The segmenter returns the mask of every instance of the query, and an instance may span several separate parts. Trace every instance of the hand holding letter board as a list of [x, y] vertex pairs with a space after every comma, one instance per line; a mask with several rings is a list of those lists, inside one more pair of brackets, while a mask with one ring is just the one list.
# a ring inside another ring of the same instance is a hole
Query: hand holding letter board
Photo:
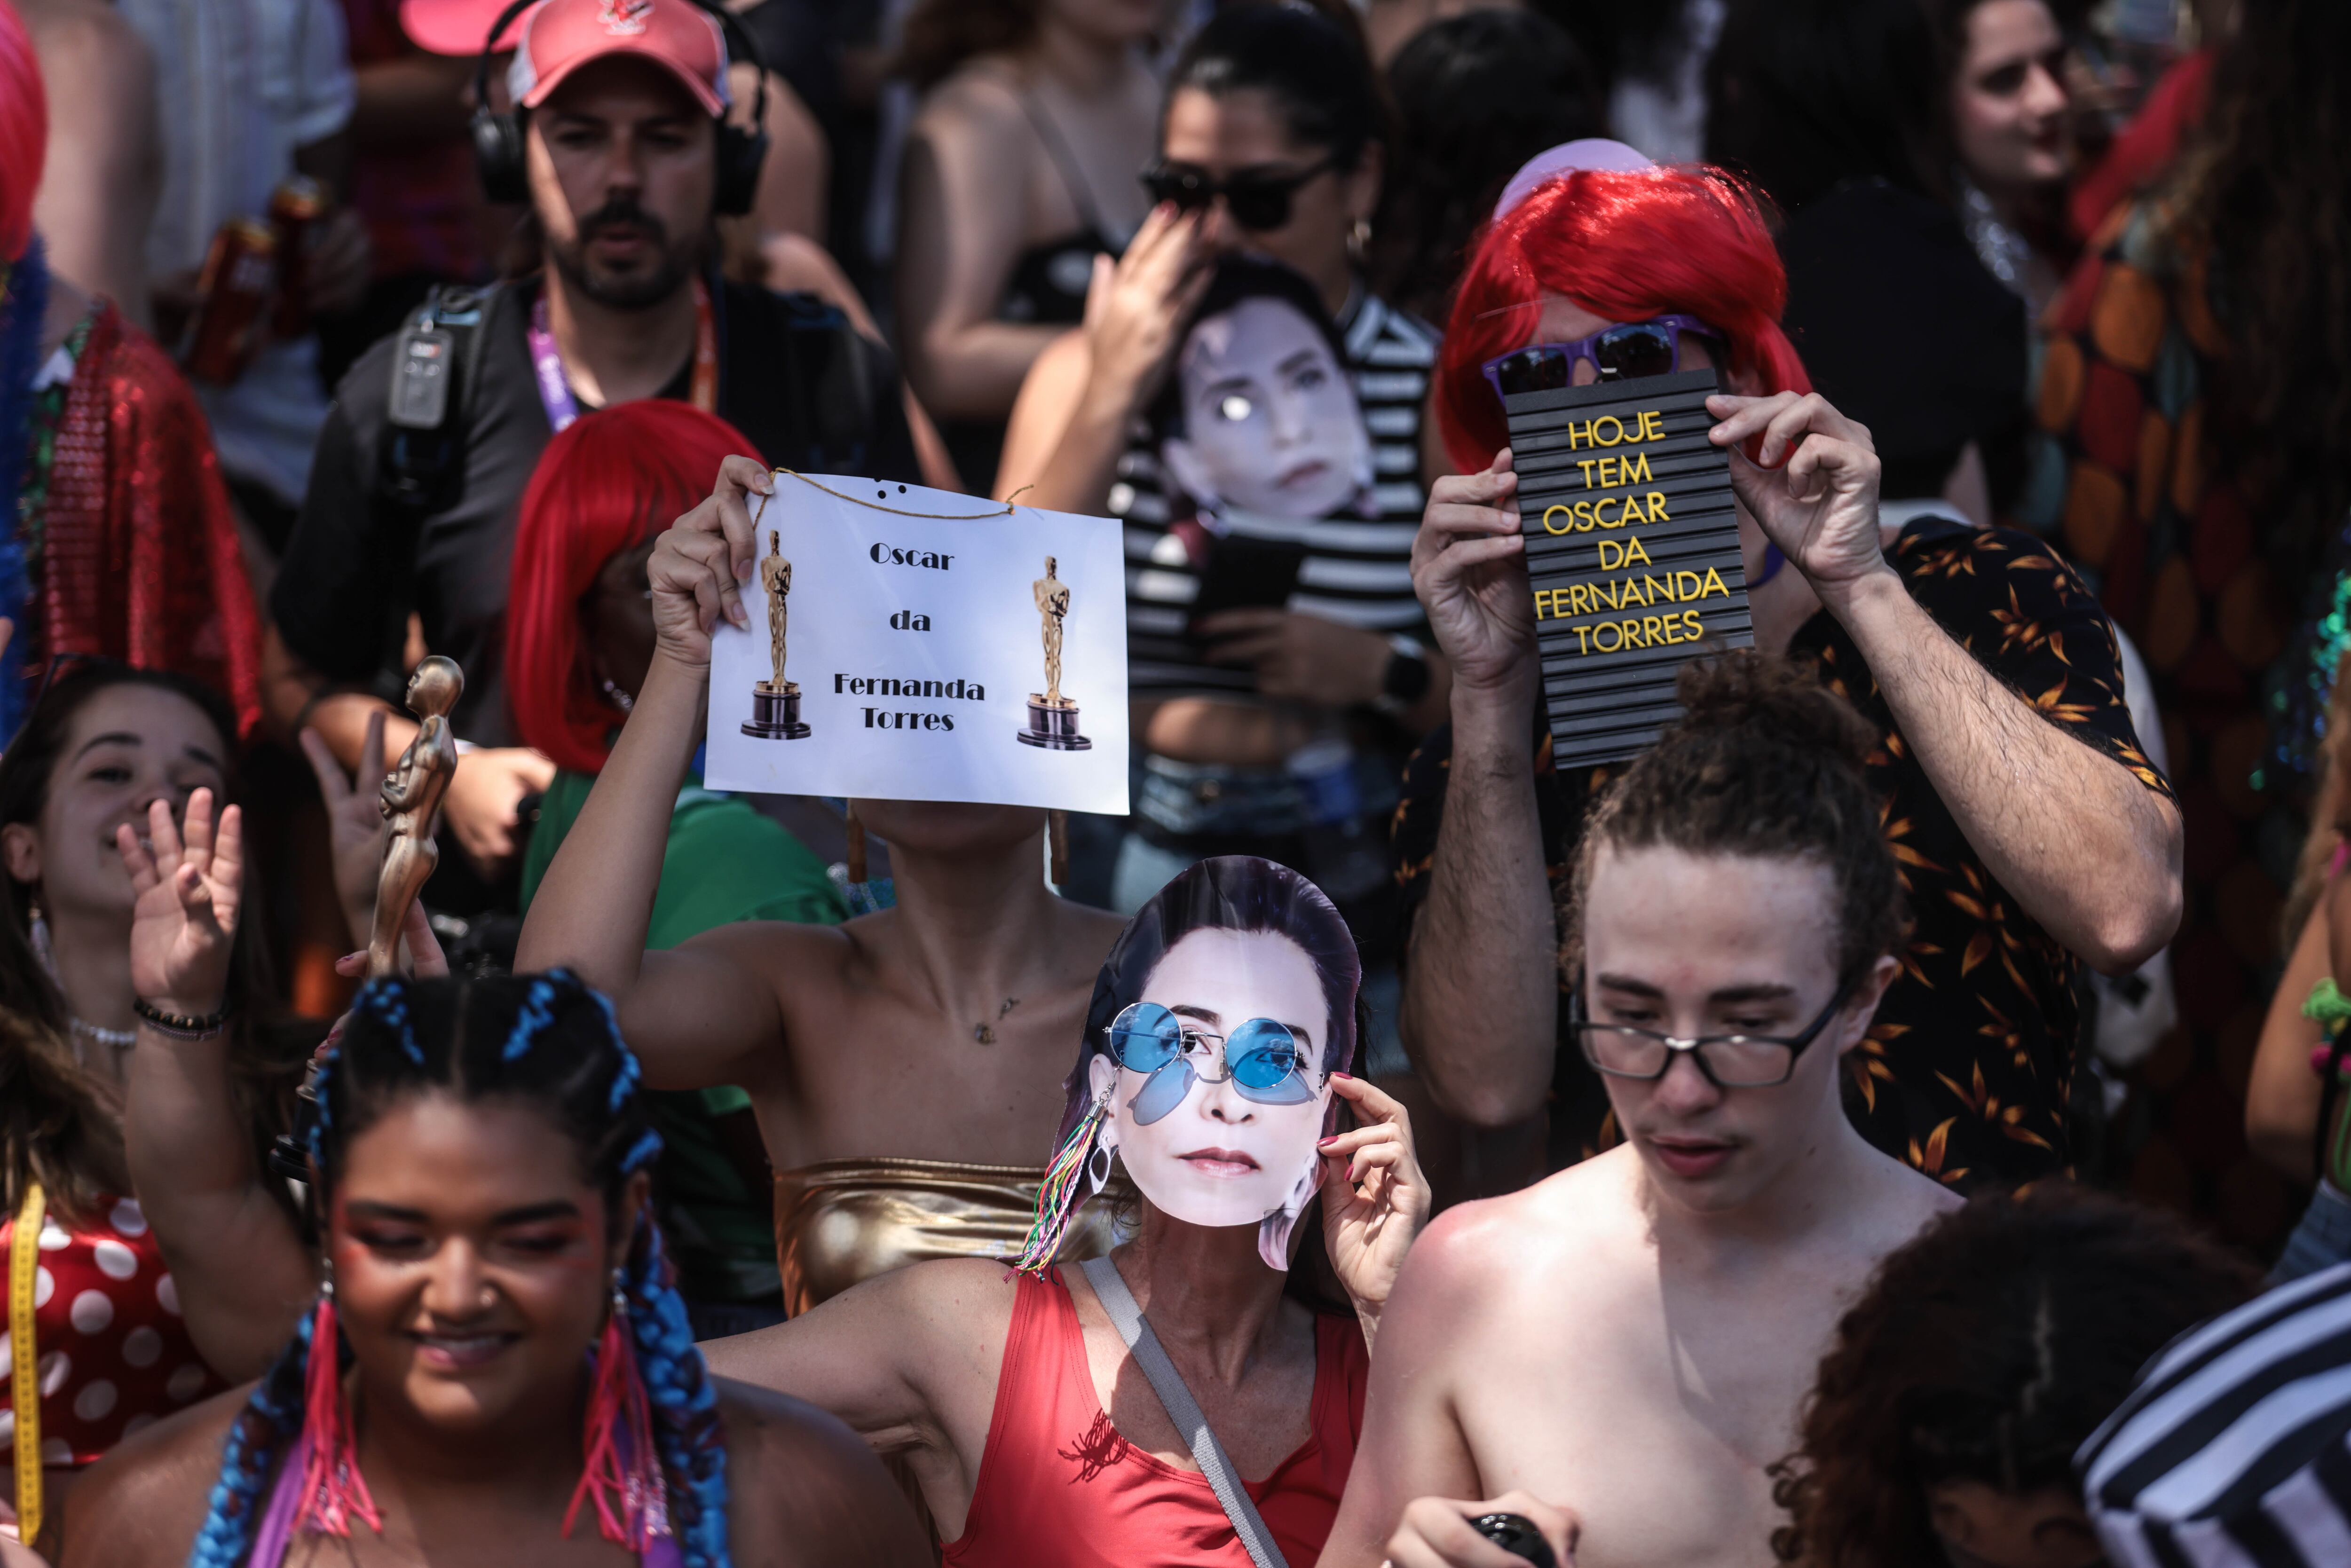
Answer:
[[1678, 666], [1691, 657], [1753, 643], [1727, 452], [1710, 443], [1705, 397], [1719, 390], [1713, 370], [1512, 394], [1505, 399], [1554, 759], [1562, 768], [1623, 760], [1646, 748], [1679, 711], [1672, 696]]

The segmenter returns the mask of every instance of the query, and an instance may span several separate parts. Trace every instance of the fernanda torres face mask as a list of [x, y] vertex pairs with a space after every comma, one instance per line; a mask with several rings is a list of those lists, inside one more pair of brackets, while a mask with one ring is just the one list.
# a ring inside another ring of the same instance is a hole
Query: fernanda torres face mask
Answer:
[[1353, 1063], [1360, 964], [1345, 925], [1322, 893], [1293, 871], [1251, 857], [1220, 857], [1187, 870], [1135, 915], [1113, 949], [1096, 988], [1073, 1092], [1068, 1134], [1049, 1175], [1039, 1226], [1022, 1261], [1039, 1267], [1040, 1242], [1057, 1242], [1068, 1212], [1105, 1181], [1114, 1155], [1149, 1203], [1174, 1218], [1203, 1227], [1258, 1226], [1260, 1254], [1272, 1268], [1287, 1269], [1290, 1229], [1319, 1185], [1318, 1141], [1332, 1126], [1330, 1074]]

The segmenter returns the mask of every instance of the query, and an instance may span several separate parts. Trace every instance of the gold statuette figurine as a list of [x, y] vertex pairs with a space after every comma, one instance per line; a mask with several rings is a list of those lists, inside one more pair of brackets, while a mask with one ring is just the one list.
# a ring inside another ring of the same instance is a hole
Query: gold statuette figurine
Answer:
[[1056, 558], [1045, 558], [1045, 576], [1032, 583], [1032, 593], [1040, 616], [1044, 653], [1045, 691], [1029, 695], [1029, 727], [1017, 735], [1021, 743], [1053, 750], [1090, 750], [1092, 741], [1079, 732], [1077, 705], [1061, 693], [1064, 622], [1071, 610], [1071, 591], [1056, 575]]
[[767, 599], [772, 678], [754, 684], [752, 718], [741, 725], [743, 734], [762, 738], [799, 738], [810, 735], [810, 727], [799, 720], [800, 688], [786, 679], [788, 598], [791, 586], [791, 563], [780, 556], [780, 534], [771, 529], [769, 553], [759, 560], [759, 580]]
[[459, 760], [455, 739], [447, 716], [464, 690], [464, 676], [455, 661], [435, 654], [420, 662], [407, 687], [407, 706], [423, 725], [381, 787], [381, 810], [390, 824], [369, 947], [367, 972], [371, 977], [397, 974], [401, 935], [409, 911], [437, 863], [437, 848], [433, 836], [436, 815]]

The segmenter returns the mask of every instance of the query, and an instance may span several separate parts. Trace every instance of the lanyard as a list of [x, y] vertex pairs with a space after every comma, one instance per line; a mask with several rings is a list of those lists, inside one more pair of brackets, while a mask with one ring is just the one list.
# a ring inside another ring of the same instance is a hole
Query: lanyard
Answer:
[[[543, 290], [533, 304], [528, 336], [538, 390], [549, 423], [559, 434], [577, 420], [580, 412], [569, 382], [549, 322], [546, 297]], [[696, 315], [696, 336], [690, 390], [690, 402], [705, 413], [716, 413], [717, 354], [712, 302], [704, 280], [697, 277], [693, 281]]]
[[40, 1532], [44, 1510], [37, 1348], [35, 1341], [38, 1239], [45, 1218], [45, 1195], [39, 1183], [28, 1181], [11, 1237], [8, 1291], [8, 1326], [11, 1349], [11, 1408], [14, 1414], [15, 1501], [20, 1538], [28, 1547]]

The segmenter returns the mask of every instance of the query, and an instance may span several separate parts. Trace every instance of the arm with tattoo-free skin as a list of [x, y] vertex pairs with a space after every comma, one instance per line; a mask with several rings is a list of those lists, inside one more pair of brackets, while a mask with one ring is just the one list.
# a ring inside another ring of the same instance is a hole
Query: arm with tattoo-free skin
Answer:
[[[126, 1078], [125, 1146], [134, 1187], [177, 1285], [186, 1326], [208, 1363], [232, 1381], [257, 1375], [272, 1362], [317, 1287], [311, 1262], [292, 1224], [264, 1186], [231, 1082], [229, 1033], [192, 1040], [166, 1037], [142, 1019]], [[136, 894], [131, 946], [132, 987], [141, 998], [162, 1010], [202, 1017], [223, 1007], [242, 903], [242, 811], [233, 804], [215, 813], [209, 789], [192, 795], [182, 828], [161, 800], [149, 809], [149, 849], [127, 823], [118, 830], [117, 844]]]
[[[1880, 467], [1866, 434], [1816, 394], [1781, 393], [1769, 398], [1709, 397], [1715, 444], [1731, 447], [1731, 478], [1740, 499], [1857, 644], [1907, 742], [1943, 802], [1992, 876], [2052, 936], [2102, 973], [2125, 974], [2139, 967], [2172, 936], [2182, 911], [2182, 831], [2178, 809], [2142, 786], [2126, 768], [2059, 729], [1994, 676], [1917, 604], [1883, 553], [1877, 511]], [[1737, 446], [1760, 436], [1753, 462]]]
[[721, 616], [738, 627], [748, 623], [740, 595], [757, 558], [747, 497], [771, 494], [774, 479], [758, 460], [733, 455], [723, 464], [713, 495], [663, 535], [647, 566], [657, 643], [640, 696], [574, 825], [549, 867], [524, 925], [515, 963], [518, 973], [567, 966], [611, 999], [622, 1031], [657, 1089], [759, 1083], [772, 1069], [784, 1028], [775, 987], [767, 976], [778, 960], [772, 938], [755, 926], [723, 926], [670, 951], [647, 952], [645, 945], [676, 796], [704, 732], [712, 631]]
[[1458, 1354], [1490, 1329], [1480, 1311], [1491, 1302], [1493, 1280], [1476, 1261], [1513, 1245], [1508, 1224], [1485, 1204], [1452, 1208], [1426, 1230], [1394, 1290], [1381, 1354], [1374, 1357], [1361, 1437], [1337, 1517], [1317, 1565], [1327, 1568], [1511, 1568], [1524, 1561], [1483, 1538], [1469, 1522], [1486, 1512], [1513, 1512], [1537, 1525], [1564, 1568], [1573, 1568], [1573, 1549], [1581, 1526], [1574, 1513], [1516, 1490], [1480, 1503], [1488, 1487], [1457, 1409]]
[[1451, 665], [1452, 753], [1430, 885], [1409, 944], [1401, 1025], [1406, 1050], [1439, 1103], [1454, 1114], [1479, 1126], [1501, 1126], [1535, 1114], [1548, 1092], [1555, 1047], [1557, 932], [1536, 803], [1531, 742], [1540, 676], [1510, 454], [1505, 448], [1483, 472], [1436, 479], [1413, 553], [1413, 578], [1437, 643]]
[[2273, 1169], [2301, 1183], [2314, 1179], [2311, 1149], [2323, 1099], [2323, 1079], [2311, 1070], [2312, 1051], [2325, 1040], [2321, 1022], [2303, 1015], [2302, 1007], [2319, 980], [2335, 973], [2328, 951], [2333, 908], [2351, 888], [2338, 877], [2307, 917], [2269, 1005], [2245, 1091], [2245, 1138], [2250, 1151]]

